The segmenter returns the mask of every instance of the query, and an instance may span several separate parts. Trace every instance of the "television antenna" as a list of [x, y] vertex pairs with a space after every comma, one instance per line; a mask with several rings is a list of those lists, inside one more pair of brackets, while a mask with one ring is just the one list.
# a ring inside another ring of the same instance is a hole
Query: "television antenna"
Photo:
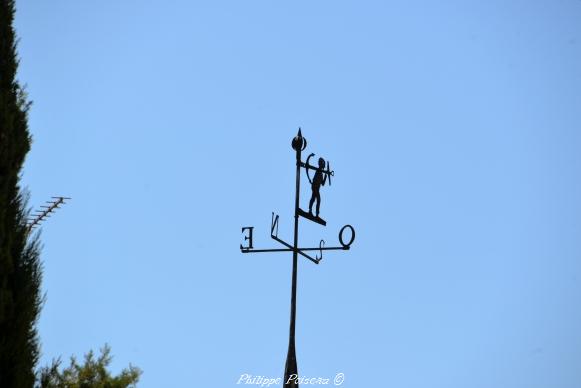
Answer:
[[59, 209], [61, 205], [64, 205], [66, 200], [70, 200], [70, 197], [57, 196], [55, 197], [51, 197], [51, 200], [45, 202], [45, 204], [40, 206], [40, 208], [34, 211], [30, 216], [28, 220], [27, 228], [29, 234], [34, 228], [38, 226], [47, 218], [49, 218], [56, 209]]

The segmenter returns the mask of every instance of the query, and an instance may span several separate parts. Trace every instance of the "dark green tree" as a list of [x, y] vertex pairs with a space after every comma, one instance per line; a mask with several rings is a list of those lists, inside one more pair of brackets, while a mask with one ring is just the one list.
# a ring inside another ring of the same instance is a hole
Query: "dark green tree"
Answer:
[[62, 370], [59, 369], [61, 364], [60, 360], [53, 361], [52, 366], [41, 368], [39, 378], [40, 388], [122, 388], [135, 387], [142, 372], [137, 368], [131, 365], [126, 369], [122, 370], [120, 374], [114, 377], [107, 369], [111, 361], [110, 346], [106, 345], [102, 349], [99, 357], [95, 358], [93, 352], [91, 351], [85, 355], [84, 364], [79, 364], [74, 357], [71, 357], [70, 365]]
[[36, 327], [42, 301], [40, 293], [41, 271], [38, 240], [28, 238], [26, 219], [26, 204], [19, 186], [20, 173], [26, 156], [30, 148], [30, 137], [27, 124], [27, 113], [29, 106], [25, 94], [16, 79], [18, 62], [16, 54], [16, 40], [13, 26], [14, 12], [14, 0], [0, 0], [0, 387], [5, 388], [33, 387], [35, 380], [35, 368], [39, 355], [39, 346]]

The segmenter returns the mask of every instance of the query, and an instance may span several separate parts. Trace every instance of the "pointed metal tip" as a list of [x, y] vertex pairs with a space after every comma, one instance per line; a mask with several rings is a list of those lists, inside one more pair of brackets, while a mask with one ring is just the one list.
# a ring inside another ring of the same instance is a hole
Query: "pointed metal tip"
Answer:
[[297, 134], [293, 139], [291, 145], [292, 143], [292, 148], [297, 151], [303, 151], [306, 146], [306, 139], [302, 137], [301, 129], [300, 126]]

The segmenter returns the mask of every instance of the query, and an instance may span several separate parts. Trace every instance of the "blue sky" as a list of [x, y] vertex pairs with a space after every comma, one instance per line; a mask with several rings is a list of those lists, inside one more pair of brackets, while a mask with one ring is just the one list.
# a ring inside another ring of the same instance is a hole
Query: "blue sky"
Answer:
[[[140, 387], [234, 387], [241, 374], [282, 377], [288, 339], [291, 257], [287, 254], [241, 255], [241, 226], [255, 226], [255, 247], [277, 246], [268, 237], [272, 210], [280, 215], [280, 237], [291, 240], [294, 185], [294, 156], [289, 143], [300, 125], [309, 143], [307, 151], [329, 159], [336, 172], [332, 187], [323, 187], [321, 214], [329, 222], [326, 228], [301, 222], [301, 245], [334, 244], [339, 229], [348, 222], [358, 230], [351, 251], [328, 253], [320, 266], [300, 260], [297, 317], [297, 356], [300, 375], [323, 378], [345, 373], [345, 387], [456, 388], [578, 387], [581, 376], [581, 238], [581, 1], [294, 1], [57, 1], [17, 1], [16, 27], [19, 36], [20, 78], [34, 103], [28, 120], [34, 140], [22, 177], [35, 207], [56, 194], [74, 198], [42, 227], [45, 304], [39, 324], [44, 365], [57, 356], [79, 355], [109, 342], [114, 352], [114, 371], [132, 363], [144, 370]], [[302, 207], [308, 200], [308, 184], [303, 184]]]

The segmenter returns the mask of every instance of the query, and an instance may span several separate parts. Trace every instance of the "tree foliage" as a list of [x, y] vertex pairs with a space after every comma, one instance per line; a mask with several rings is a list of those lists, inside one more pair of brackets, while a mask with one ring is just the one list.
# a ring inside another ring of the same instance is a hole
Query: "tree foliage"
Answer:
[[91, 351], [85, 355], [83, 364], [79, 364], [75, 358], [71, 356], [70, 365], [64, 369], [60, 370], [61, 363], [60, 359], [53, 361], [52, 365], [41, 369], [40, 374], [40, 388], [120, 388], [135, 387], [142, 372], [138, 368], [131, 365], [116, 376], [112, 376], [107, 369], [112, 359], [109, 346], [105, 345], [101, 350], [101, 353], [96, 359], [93, 352]]
[[0, 387], [21, 388], [31, 388], [35, 381], [35, 367], [38, 360], [39, 350], [36, 323], [40, 312], [42, 301], [40, 293], [41, 271], [39, 256], [38, 239], [28, 237], [26, 203], [19, 185], [20, 173], [31, 143], [27, 122], [29, 103], [23, 90], [16, 79], [18, 63], [16, 52], [16, 40], [13, 26], [14, 14], [14, 0], [0, 0]]
[[132, 366], [113, 377], [106, 369], [111, 360], [109, 347], [103, 348], [100, 356], [96, 359], [91, 351], [87, 354], [83, 365], [78, 364], [72, 357], [70, 366], [60, 371], [60, 360], [55, 361], [50, 367], [43, 368], [37, 373], [36, 367], [39, 356], [39, 344], [36, 326], [43, 300], [40, 291], [42, 270], [39, 255], [39, 239], [28, 234], [27, 219], [27, 202], [19, 185], [20, 175], [26, 156], [30, 149], [31, 141], [27, 123], [30, 104], [25, 92], [16, 79], [18, 64], [15, 33], [13, 25], [15, 9], [14, 0], [0, 0], [0, 388], [31, 388], [39, 384], [45, 388], [123, 388], [135, 385], [142, 371]]

